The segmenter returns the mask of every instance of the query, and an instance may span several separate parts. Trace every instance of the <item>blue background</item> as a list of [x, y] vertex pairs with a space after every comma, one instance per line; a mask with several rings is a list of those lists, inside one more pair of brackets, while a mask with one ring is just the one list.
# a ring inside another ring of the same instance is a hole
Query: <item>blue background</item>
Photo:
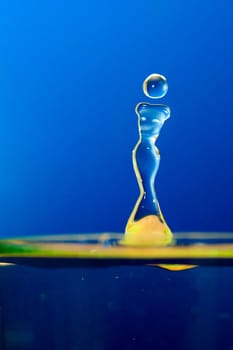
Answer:
[[[95, 1], [65, 0], [2, 0], [0, 6], [0, 236], [8, 236], [71, 232], [122, 231], [139, 193], [131, 162], [131, 152], [138, 138], [137, 121], [134, 108], [139, 101], [149, 101], [142, 93], [142, 81], [153, 72], [164, 74], [169, 82], [169, 92], [162, 101], [170, 106], [172, 111], [171, 119], [166, 122], [157, 144], [161, 152], [161, 164], [157, 179], [157, 192], [161, 207], [170, 227], [175, 231], [195, 230], [233, 231], [232, 210], [233, 192], [232, 139], [233, 119], [232, 93], [233, 73], [232, 18], [233, 0], [162, 0]], [[233, 348], [232, 334], [233, 314], [232, 290], [233, 286], [232, 268], [198, 268], [175, 273], [150, 267], [119, 267], [104, 269], [44, 269], [18, 266], [0, 267], [0, 349], [113, 350], [117, 349], [138, 350], [229, 350]]]
[[225, 0], [188, 1], [182, 0], [146, 1], [63, 1], [59, 0], [23, 1], [10, 0], [0, 2], [0, 165], [0, 235], [9, 235], [72, 232], [122, 231], [138, 195], [138, 189], [131, 163], [131, 152], [138, 138], [135, 105], [140, 101], [149, 101], [142, 93], [142, 82], [147, 75], [156, 72], [166, 75], [169, 83], [169, 91], [163, 102], [171, 106], [172, 116], [162, 130], [158, 143], [161, 153], [161, 164], [157, 180], [157, 194], [165, 217], [174, 231], [196, 230], [233, 231], [232, 210], [233, 199], [232, 134], [233, 120], [232, 93], [233, 73], [232, 20], [233, 2]]

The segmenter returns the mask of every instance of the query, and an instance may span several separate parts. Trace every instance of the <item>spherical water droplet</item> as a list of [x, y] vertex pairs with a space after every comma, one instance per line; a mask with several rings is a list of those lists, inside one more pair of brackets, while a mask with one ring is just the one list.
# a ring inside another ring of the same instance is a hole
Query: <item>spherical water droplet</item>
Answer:
[[166, 79], [163, 75], [159, 74], [151, 74], [144, 80], [143, 85], [143, 91], [146, 96], [154, 99], [161, 98], [166, 95], [166, 94], [168, 90], [168, 84]]

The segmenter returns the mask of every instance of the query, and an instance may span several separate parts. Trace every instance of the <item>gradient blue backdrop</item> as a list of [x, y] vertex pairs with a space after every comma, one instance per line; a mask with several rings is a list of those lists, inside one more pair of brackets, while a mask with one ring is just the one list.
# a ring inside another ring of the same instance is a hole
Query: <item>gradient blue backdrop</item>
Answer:
[[122, 231], [138, 194], [138, 189], [131, 163], [131, 151], [137, 141], [137, 119], [133, 108], [140, 101], [149, 101], [143, 95], [141, 86], [145, 77], [152, 72], [162, 73], [168, 78], [169, 91], [163, 102], [171, 106], [172, 116], [163, 129], [158, 143], [161, 153], [161, 164], [157, 180], [157, 192], [164, 215], [173, 230], [233, 230], [232, 210], [233, 198], [232, 136], [233, 124], [232, 90], [233, 78], [232, 16], [233, 2], [225, 0], [188, 1], [184, 0], [168, 1], [142, 0], [116, 1], [51, 1], [10, 0], [0, 2], [0, 167], [0, 236], [9, 235], [72, 232]]

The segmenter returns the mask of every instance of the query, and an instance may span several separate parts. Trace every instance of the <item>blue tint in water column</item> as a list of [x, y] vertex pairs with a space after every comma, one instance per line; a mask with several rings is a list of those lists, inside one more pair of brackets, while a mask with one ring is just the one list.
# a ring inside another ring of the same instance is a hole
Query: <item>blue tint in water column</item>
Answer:
[[[140, 195], [128, 220], [125, 231], [125, 238], [124, 243], [129, 244], [149, 245], [153, 244], [164, 245], [171, 243], [173, 239], [172, 234], [162, 215], [155, 191], [155, 179], [158, 171], [160, 160], [160, 153], [155, 144], [164, 123], [170, 116], [170, 108], [162, 104], [151, 104], [143, 102], [136, 105], [136, 113], [138, 117], [139, 140], [133, 151], [133, 164], [140, 191]], [[152, 74], [145, 79], [143, 86], [143, 91], [148, 97], [155, 98], [159, 98], [164, 97], [168, 89], [167, 79], [159, 74]]]

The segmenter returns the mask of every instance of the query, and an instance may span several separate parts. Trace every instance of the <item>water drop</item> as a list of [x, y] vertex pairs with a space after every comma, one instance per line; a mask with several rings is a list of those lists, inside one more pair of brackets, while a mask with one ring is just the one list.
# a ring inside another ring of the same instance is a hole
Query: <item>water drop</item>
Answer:
[[163, 75], [159, 74], [151, 74], [144, 80], [143, 85], [143, 91], [146, 96], [155, 99], [161, 98], [164, 96], [165, 96], [168, 90], [168, 84], [166, 79]]

